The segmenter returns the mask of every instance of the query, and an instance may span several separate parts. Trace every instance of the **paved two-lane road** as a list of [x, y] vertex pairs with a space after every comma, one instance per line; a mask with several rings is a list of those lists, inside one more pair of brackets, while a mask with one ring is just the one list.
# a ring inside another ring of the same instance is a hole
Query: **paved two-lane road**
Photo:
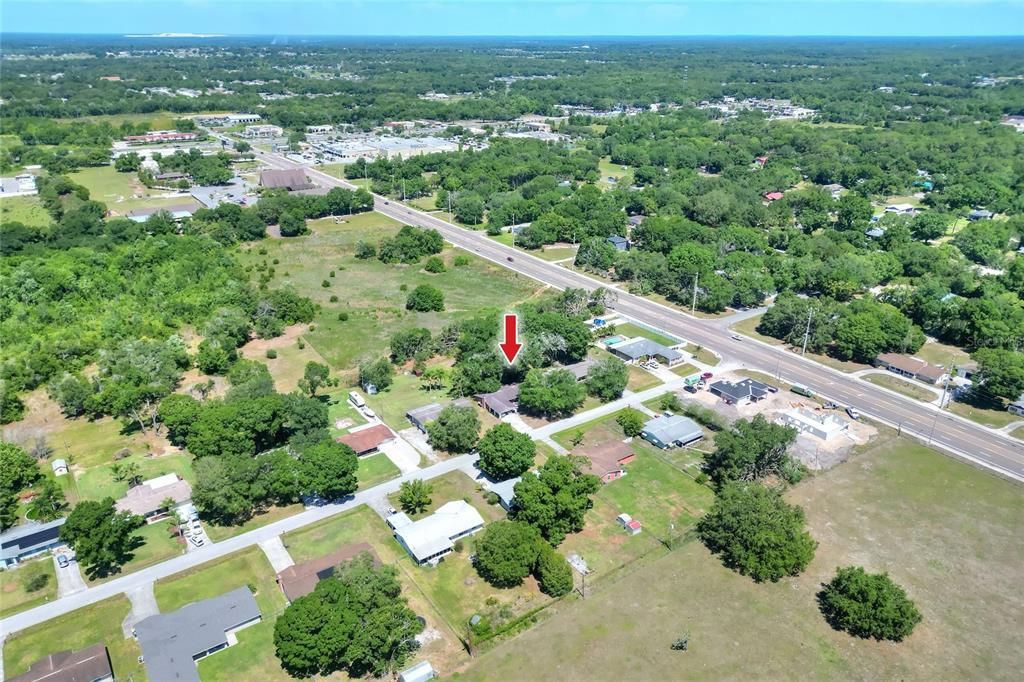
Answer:
[[[717, 351], [730, 360], [779, 376], [789, 382], [806, 386], [824, 397], [854, 407], [862, 413], [889, 424], [938, 448], [1020, 482], [1024, 482], [1024, 443], [934, 407], [908, 398], [796, 355], [787, 350], [751, 339], [734, 340], [719, 321], [702, 320], [653, 301], [618, 290], [618, 301], [610, 307], [627, 317]], [[561, 289], [573, 287], [590, 290], [606, 285], [594, 279], [501, 244], [481, 233], [461, 228], [429, 214], [376, 196], [375, 210], [404, 223], [438, 230], [447, 241], [531, 278]], [[322, 185], [355, 189], [353, 185], [315, 169], [295, 163], [276, 154], [259, 153], [264, 162], [278, 168], [303, 168]]]

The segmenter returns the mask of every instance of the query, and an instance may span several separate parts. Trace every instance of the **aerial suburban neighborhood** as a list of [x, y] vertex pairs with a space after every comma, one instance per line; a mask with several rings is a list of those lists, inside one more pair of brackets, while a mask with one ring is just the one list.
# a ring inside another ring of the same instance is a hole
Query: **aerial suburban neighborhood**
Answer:
[[[245, 7], [159, 0], [125, 11], [116, 3], [67, 1], [54, 13], [26, 0], [9, 0], [0, 31], [0, 572], [0, 679], [20, 682], [285, 680], [526, 680], [785, 679], [1018, 680], [1024, 665], [1024, 503], [1024, 43], [1020, 36], [961, 36], [972, 25], [1019, 33], [1024, 11], [1011, 3], [762, 3], [532, 3], [264, 2]], [[781, 35], [767, 17], [789, 17]]]

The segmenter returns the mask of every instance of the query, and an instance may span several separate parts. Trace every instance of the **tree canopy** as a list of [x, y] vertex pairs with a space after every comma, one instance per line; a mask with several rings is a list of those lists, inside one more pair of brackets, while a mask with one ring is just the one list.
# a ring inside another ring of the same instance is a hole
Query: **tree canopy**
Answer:
[[902, 588], [891, 580], [887, 574], [869, 574], [861, 567], [838, 568], [835, 576], [818, 595], [819, 604], [826, 619], [833, 627], [859, 637], [900, 641], [909, 636], [923, 617]]
[[536, 453], [536, 446], [532, 438], [527, 434], [519, 433], [507, 423], [502, 422], [490, 429], [480, 440], [477, 446], [477, 450], [480, 456], [479, 467], [494, 480], [501, 481], [519, 476], [528, 470], [533, 464]]
[[538, 529], [544, 539], [554, 546], [560, 545], [567, 535], [582, 530], [585, 522], [585, 513], [594, 505], [591, 496], [599, 489], [600, 481], [595, 475], [580, 473], [578, 461], [566, 456], [552, 456], [540, 467], [538, 476], [525, 476], [514, 488], [516, 503], [512, 515], [514, 519], [532, 525]]

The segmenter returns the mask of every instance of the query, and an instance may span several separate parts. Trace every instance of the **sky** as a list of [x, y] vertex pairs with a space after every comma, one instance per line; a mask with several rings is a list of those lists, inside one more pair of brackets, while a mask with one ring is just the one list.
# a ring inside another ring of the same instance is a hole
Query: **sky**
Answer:
[[673, 36], [700, 35], [817, 36], [919, 36], [1024, 35], [1024, 0], [424, 0], [1, 0], [0, 5], [0, 31], [93, 34], [187, 33], [288, 36], [309, 35], [365, 36]]

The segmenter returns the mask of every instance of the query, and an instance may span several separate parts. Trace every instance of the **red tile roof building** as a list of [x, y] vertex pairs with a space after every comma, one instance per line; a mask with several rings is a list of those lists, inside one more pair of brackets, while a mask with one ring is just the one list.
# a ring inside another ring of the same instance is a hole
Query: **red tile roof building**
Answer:
[[349, 433], [339, 438], [338, 441], [351, 447], [357, 455], [369, 454], [376, 451], [380, 444], [395, 438], [391, 430], [383, 424], [379, 424], [374, 426]]

